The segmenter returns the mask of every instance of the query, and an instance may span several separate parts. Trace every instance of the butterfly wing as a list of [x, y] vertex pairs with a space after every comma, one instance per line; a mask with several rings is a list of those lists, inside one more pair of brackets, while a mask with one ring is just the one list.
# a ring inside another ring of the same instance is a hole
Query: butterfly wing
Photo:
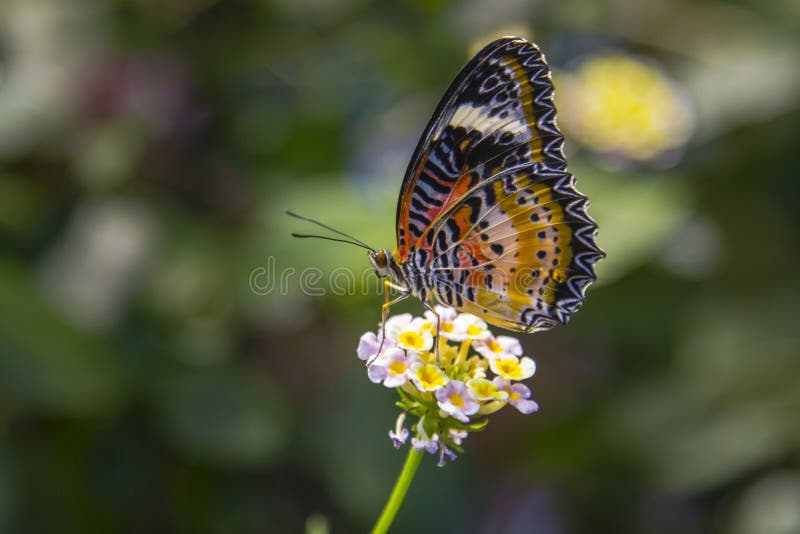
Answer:
[[537, 162], [505, 170], [472, 190], [444, 213], [430, 229], [432, 262], [436, 282], [435, 295], [443, 303], [483, 318], [489, 322], [512, 330], [535, 331], [565, 323], [582, 304], [587, 286], [595, 280], [594, 264], [605, 255], [595, 244], [596, 225], [587, 213], [588, 199], [575, 189], [574, 178], [567, 172], [549, 169]]
[[396, 225], [399, 257], [405, 261], [412, 247], [429, 248], [431, 243], [421, 239], [426, 231], [439, 216], [460, 200], [475, 186], [506, 168], [525, 163], [540, 162], [553, 169], [563, 170], [567, 167], [562, 150], [563, 138], [555, 123], [555, 109], [552, 102], [553, 92], [549, 68], [541, 52], [536, 45], [520, 38], [503, 38], [488, 45], [462, 69], [445, 94], [420, 140], [406, 172], [398, 201]]

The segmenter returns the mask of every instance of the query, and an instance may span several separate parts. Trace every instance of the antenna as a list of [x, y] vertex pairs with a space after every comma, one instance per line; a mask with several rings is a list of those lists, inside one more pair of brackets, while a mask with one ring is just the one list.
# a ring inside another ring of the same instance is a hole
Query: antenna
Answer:
[[285, 213], [291, 217], [312, 223], [335, 233], [348, 239], [342, 239], [318, 235], [292, 233], [291, 236], [299, 238], [316, 238], [352, 244], [373, 252], [376, 250], [360, 240], [341, 231], [335, 229], [325, 224], [313, 219], [300, 215], [286, 209]]

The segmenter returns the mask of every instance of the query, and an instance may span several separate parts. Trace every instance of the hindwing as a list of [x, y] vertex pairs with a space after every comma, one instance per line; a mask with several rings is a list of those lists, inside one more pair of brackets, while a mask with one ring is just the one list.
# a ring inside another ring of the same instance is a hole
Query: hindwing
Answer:
[[492, 323], [514, 330], [531, 331], [544, 329], [567, 322], [583, 301], [586, 287], [595, 280], [594, 264], [605, 255], [595, 244], [596, 225], [587, 213], [588, 199], [575, 189], [574, 179], [569, 173], [546, 168], [539, 162], [505, 170], [471, 190], [437, 220], [431, 229], [432, 268], [436, 285], [435, 294], [440, 302], [481, 317]]

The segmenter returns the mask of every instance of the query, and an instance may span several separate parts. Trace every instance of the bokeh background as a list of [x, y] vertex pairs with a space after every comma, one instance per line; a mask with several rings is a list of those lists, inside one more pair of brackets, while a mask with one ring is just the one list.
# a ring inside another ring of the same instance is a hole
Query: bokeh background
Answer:
[[[553, 66], [570, 165], [600, 227], [599, 242], [608, 254], [584, 307], [568, 326], [523, 338], [540, 367], [530, 383], [542, 411], [527, 418], [508, 408], [466, 443], [466, 454], [441, 470], [425, 459], [394, 532], [560, 533], [800, 533], [800, 337], [798, 333], [800, 56], [800, 4], [790, 0], [629, 0], [372, 2], [367, 0], [4, 0], [0, 5], [0, 532], [190, 532], [195, 533], [366, 532], [376, 517], [404, 458], [386, 437], [396, 415], [394, 392], [370, 383], [354, 352], [360, 333], [376, 327], [380, 303], [363, 249], [288, 236], [307, 227], [282, 215], [287, 207], [322, 219], [378, 247], [393, 247], [395, 201], [407, 160], [440, 95], [472, 53], [495, 37], [515, 33], [540, 42]], [[345, 273], [337, 267], [359, 274], [352, 289]], [[423, 311], [418, 302], [394, 310]]]

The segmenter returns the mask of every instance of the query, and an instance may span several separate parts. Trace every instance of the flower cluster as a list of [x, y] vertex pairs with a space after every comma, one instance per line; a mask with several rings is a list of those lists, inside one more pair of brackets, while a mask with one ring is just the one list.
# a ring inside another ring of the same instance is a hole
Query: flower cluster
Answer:
[[[410, 444], [417, 450], [439, 455], [439, 465], [454, 459], [468, 433], [483, 429], [488, 422], [486, 417], [508, 404], [525, 414], [537, 411], [539, 406], [530, 399], [531, 393], [528, 387], [518, 382], [534, 375], [536, 365], [532, 359], [522, 355], [522, 348], [518, 340], [513, 337], [492, 335], [484, 321], [470, 314], [459, 314], [452, 308], [436, 306], [434, 312], [426, 311], [423, 318], [404, 314], [390, 317], [377, 333], [367, 332], [361, 337], [357, 351], [358, 357], [366, 361], [369, 380], [396, 389], [402, 399], [396, 404], [403, 410], [389, 435], [396, 448], [402, 447], [413, 431]], [[419, 419], [410, 431], [405, 425], [408, 413]]]

